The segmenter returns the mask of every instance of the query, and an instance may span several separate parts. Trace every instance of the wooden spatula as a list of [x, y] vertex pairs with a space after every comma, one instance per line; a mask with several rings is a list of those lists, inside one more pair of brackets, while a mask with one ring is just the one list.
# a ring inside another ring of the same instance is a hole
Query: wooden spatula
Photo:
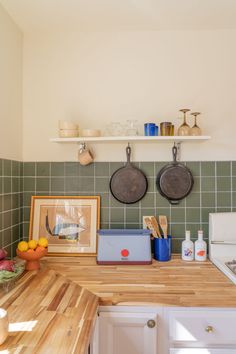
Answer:
[[161, 235], [158, 223], [156, 217], [153, 216], [150, 218], [153, 226], [159, 238], [161, 238]]
[[160, 215], [159, 218], [159, 223], [163, 232], [164, 238], [167, 238], [168, 232], [167, 234], [168, 228], [167, 217], [164, 215]]
[[158, 236], [156, 230], [155, 230], [153, 225], [150, 219], [151, 218], [146, 217], [145, 219], [144, 217], [144, 220], [148, 228], [151, 232], [153, 237], [157, 238]]

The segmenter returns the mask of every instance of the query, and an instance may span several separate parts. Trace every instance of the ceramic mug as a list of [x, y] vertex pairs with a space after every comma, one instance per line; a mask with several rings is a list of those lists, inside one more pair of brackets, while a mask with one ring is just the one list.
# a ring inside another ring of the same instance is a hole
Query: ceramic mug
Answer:
[[8, 318], [7, 311], [2, 308], [0, 308], [0, 345], [3, 344], [6, 339], [8, 335], [8, 331], [9, 323]]
[[80, 148], [78, 156], [78, 159], [81, 165], [85, 165], [84, 166], [89, 164], [93, 162], [94, 159], [92, 154], [89, 149], [84, 146], [86, 145], [84, 145]]

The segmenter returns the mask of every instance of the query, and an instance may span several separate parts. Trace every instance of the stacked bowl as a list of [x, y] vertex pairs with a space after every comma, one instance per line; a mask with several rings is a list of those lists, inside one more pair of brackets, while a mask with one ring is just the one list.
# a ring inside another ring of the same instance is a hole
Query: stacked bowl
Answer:
[[59, 137], [64, 138], [69, 138], [78, 137], [79, 135], [79, 126], [75, 122], [69, 121], [61, 121], [60, 119], [59, 124]]

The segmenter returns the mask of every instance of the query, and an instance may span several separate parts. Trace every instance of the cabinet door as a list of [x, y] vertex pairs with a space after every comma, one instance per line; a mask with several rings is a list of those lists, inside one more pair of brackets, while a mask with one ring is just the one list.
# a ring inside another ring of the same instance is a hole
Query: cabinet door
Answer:
[[206, 349], [200, 348], [176, 348], [174, 349], [170, 349], [170, 354], [236, 354], [236, 349], [223, 349], [225, 348], [218, 349], [204, 348]]
[[[157, 354], [157, 314], [139, 313], [103, 313], [100, 313], [99, 322], [99, 354]], [[151, 328], [154, 324], [155, 322], [155, 327]]]
[[225, 346], [227, 344], [236, 346], [236, 337], [235, 333], [236, 321], [236, 312], [234, 309], [228, 310], [222, 310], [208, 309], [202, 310], [196, 309], [182, 310], [184, 309], [176, 310], [171, 309], [169, 312], [169, 318], [170, 340], [174, 343], [181, 343], [179, 346], [183, 346], [181, 342], [188, 342], [188, 347], [190, 343], [202, 343], [208, 347], [213, 347], [213, 345], [221, 345]]
[[88, 354], [99, 354], [99, 318], [97, 318], [96, 321], [93, 334], [92, 335], [90, 343], [89, 350]]

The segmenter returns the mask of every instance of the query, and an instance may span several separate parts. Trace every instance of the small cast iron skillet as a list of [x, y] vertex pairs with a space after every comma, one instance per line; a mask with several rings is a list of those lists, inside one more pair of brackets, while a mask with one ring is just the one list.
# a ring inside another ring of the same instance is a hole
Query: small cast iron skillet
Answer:
[[144, 173], [130, 162], [131, 149], [128, 145], [126, 148], [127, 162], [125, 166], [120, 168], [112, 174], [110, 181], [110, 188], [111, 192], [115, 199], [122, 203], [126, 204], [130, 204], [135, 203], [142, 199], [147, 192], [148, 184], [147, 179]]
[[189, 195], [193, 187], [194, 183], [193, 176], [191, 172], [184, 164], [177, 162], [176, 157], [177, 159], [177, 148], [175, 145], [172, 149], [173, 157], [173, 162], [168, 164], [162, 168], [159, 172], [157, 176], [156, 182], [157, 188], [162, 196], [169, 200], [170, 204], [178, 204], [180, 200], [184, 199], [185, 197]]

